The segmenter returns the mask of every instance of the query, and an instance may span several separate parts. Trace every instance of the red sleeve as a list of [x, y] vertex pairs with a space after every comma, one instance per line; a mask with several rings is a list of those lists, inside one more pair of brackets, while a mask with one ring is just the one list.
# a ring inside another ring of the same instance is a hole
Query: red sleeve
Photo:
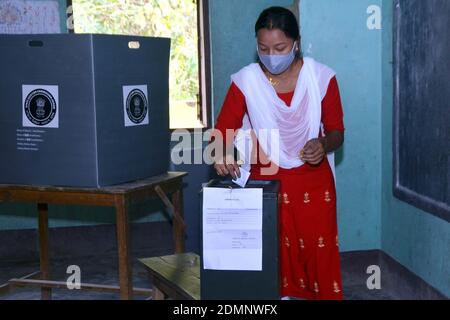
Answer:
[[226, 129], [231, 129], [236, 130], [241, 128], [243, 123], [243, 119], [245, 114], [247, 110], [246, 104], [245, 97], [239, 88], [233, 82], [229, 89], [227, 94], [223, 105], [216, 122], [215, 129], [220, 131], [223, 137], [226, 137]]
[[324, 126], [325, 133], [332, 131], [339, 131], [344, 132], [345, 130], [343, 119], [343, 110], [338, 84], [335, 76], [330, 81], [327, 91], [326, 95], [322, 101], [322, 122]]

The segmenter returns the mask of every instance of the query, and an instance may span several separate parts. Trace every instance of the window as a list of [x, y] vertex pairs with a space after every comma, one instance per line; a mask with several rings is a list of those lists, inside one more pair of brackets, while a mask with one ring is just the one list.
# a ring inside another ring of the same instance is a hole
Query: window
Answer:
[[204, 128], [208, 127], [208, 108], [210, 104], [209, 81], [209, 58], [208, 5], [207, 0], [72, 0], [67, 3], [73, 6], [74, 33], [93, 33], [144, 36], [167, 37], [172, 39], [170, 73], [170, 129], [185, 129]]

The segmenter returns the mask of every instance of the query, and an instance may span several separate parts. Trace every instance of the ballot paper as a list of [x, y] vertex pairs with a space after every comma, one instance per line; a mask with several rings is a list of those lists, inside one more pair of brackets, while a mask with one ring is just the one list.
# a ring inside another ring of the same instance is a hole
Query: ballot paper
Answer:
[[246, 185], [250, 177], [251, 173], [245, 169], [241, 167], [240, 170], [241, 175], [240, 179], [239, 177], [231, 181], [236, 184], [243, 188], [245, 188]]
[[203, 259], [204, 269], [213, 270], [248, 271], [262, 271], [262, 226], [263, 204], [263, 189], [203, 188]]
[[251, 161], [252, 141], [251, 136], [249, 131], [239, 130], [238, 134], [235, 138], [234, 144], [238, 152], [238, 158], [242, 163], [240, 166], [241, 177], [233, 180], [232, 181], [243, 188], [245, 188], [246, 185], [250, 176], [251, 166]]

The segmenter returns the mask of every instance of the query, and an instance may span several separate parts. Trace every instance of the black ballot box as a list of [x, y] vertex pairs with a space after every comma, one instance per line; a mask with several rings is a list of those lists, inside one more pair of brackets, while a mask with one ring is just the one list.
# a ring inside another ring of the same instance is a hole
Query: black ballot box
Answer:
[[[203, 217], [201, 220], [201, 235], [200, 274], [201, 300], [280, 300], [279, 257], [279, 242], [278, 205], [279, 181], [262, 181], [250, 180], [245, 189], [262, 189], [262, 271], [224, 270], [215, 270], [210, 268], [206, 269], [204, 264], [203, 221]], [[223, 188], [236, 190], [241, 188], [230, 181], [222, 180], [214, 180], [203, 187], [216, 188]], [[200, 194], [201, 209], [203, 205], [204, 188]]]
[[84, 187], [99, 187], [117, 184], [149, 177], [167, 172], [170, 152], [169, 107], [169, 75], [170, 39], [143, 37], [82, 34], [49, 34], [45, 35], [0, 35], [0, 184], [46, 185]]

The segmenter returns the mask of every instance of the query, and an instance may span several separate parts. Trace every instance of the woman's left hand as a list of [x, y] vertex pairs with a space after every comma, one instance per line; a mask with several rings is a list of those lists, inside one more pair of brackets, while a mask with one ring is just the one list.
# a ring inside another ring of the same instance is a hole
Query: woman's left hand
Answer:
[[324, 141], [321, 139], [313, 139], [308, 142], [300, 153], [300, 159], [304, 162], [308, 163], [312, 165], [318, 165], [324, 158], [326, 154], [326, 153], [324, 145]]

